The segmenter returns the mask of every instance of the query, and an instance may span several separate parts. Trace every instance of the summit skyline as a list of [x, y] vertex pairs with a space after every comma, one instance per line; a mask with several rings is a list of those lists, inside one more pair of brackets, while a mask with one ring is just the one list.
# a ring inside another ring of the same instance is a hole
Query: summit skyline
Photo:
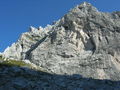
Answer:
[[[37, 28], [40, 26], [44, 27], [48, 24], [52, 24], [53, 21], [56, 21], [66, 14], [70, 9], [75, 7], [75, 6], [80, 4], [81, 3], [85, 1], [83, 0], [65, 0], [67, 1], [61, 0], [54, 0], [50, 1], [46, 0], [34, 0], [36, 1], [30, 0], [22, 0], [18, 1], [14, 0], [9, 1], [7, 0], [1, 0], [0, 3], [0, 12], [1, 10], [0, 19], [0, 28], [1, 26], [0, 35], [0, 52], [4, 51], [4, 49], [11, 45], [13, 42], [17, 42], [16, 41], [23, 32], [27, 32], [30, 26], [36, 27]], [[120, 10], [120, 6], [119, 5], [120, 1], [116, 1], [110, 0], [112, 1], [105, 0], [107, 1], [95, 0], [86, 0], [86, 2], [88, 2], [97, 7], [99, 11], [105, 12], [109, 12], [118, 11]]]

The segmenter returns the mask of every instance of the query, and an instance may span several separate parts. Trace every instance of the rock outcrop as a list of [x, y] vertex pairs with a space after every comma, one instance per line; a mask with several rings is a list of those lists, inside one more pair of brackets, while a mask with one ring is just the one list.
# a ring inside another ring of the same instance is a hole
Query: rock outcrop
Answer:
[[107, 79], [116, 81], [120, 80], [120, 12], [107, 13], [101, 12], [100, 12], [94, 7], [90, 4], [86, 2], [82, 4], [77, 6], [71, 10], [59, 20], [57, 21], [52, 25], [48, 25], [47, 27], [43, 28], [38, 28], [38, 29], [31, 27], [30, 31], [22, 34], [19, 40], [10, 47], [8, 48], [2, 53], [3, 57], [10, 59], [24, 60], [28, 60], [33, 63], [43, 68], [52, 73], [60, 75], [71, 75], [76, 74], [80, 75], [85, 78], [102, 79]]
[[47, 24], [46, 28], [39, 27], [38, 29], [31, 26], [29, 30], [29, 32], [26, 32], [22, 34], [17, 42], [12, 44], [11, 47], [9, 47], [6, 49], [5, 50], [3, 53], [3, 57], [10, 59], [21, 60], [25, 60], [25, 56], [27, 51], [31, 48], [32, 48], [34, 44], [35, 44], [46, 35], [47, 35], [47, 33], [50, 29], [51, 31], [52, 26], [48, 25]]
[[80, 75], [75, 74], [73, 75], [63, 75], [51, 74], [46, 72], [40, 71], [39, 72], [31, 69], [20, 67], [10, 67], [0, 66], [0, 90], [119, 90], [120, 86], [120, 82], [119, 81], [103, 80], [88, 78], [84, 78]]

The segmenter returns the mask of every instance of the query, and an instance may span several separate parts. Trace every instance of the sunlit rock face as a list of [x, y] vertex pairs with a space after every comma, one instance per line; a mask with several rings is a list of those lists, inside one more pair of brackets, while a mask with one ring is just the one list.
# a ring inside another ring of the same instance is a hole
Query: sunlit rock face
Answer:
[[120, 80], [120, 12], [106, 13], [100, 12], [94, 7], [90, 4], [85, 2], [82, 4], [77, 6], [71, 10], [59, 20], [54, 23], [53, 25], [49, 25], [44, 28], [40, 27], [37, 29], [33, 27], [31, 27], [29, 32], [23, 33], [18, 41], [8, 48], [3, 52], [3, 56], [7, 58], [13, 58], [19, 60], [24, 60], [26, 59], [35, 64], [53, 73], [62, 75], [67, 74], [67, 75], [78, 74], [82, 75], [84, 77], [91, 77], [97, 79], [103, 79]]
[[21, 35], [17, 42], [12, 44], [11, 47], [9, 47], [6, 49], [5, 50], [3, 53], [3, 57], [5, 57], [11, 59], [20, 60], [24, 60], [25, 58], [26, 53], [29, 49], [33, 47], [34, 43], [35, 44], [42, 38], [46, 35], [47, 35], [47, 33], [50, 29], [51, 31], [52, 26], [50, 25], [46, 26], [45, 28], [39, 27], [40, 28], [35, 28], [31, 26], [29, 30], [29, 32], [26, 32]]

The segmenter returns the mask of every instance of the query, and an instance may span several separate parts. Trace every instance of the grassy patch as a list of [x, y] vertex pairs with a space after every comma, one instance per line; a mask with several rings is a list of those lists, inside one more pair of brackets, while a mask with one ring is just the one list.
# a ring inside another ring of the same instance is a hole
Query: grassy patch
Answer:
[[0, 63], [0, 67], [3, 66], [13, 66], [26, 67], [31, 67], [31, 65], [26, 63], [22, 61], [12, 60], [6, 60], [8, 61], [4, 61]]
[[35, 65], [31, 63], [25, 63], [24, 61], [18, 60], [4, 60], [0, 55], [0, 68], [7, 67], [17, 67], [15, 66], [20, 67], [25, 67], [33, 70], [46, 72], [48, 71], [46, 70], [41, 67]]
[[12, 60], [8, 60], [4, 61], [4, 59], [1, 63], [0, 61], [0, 68], [5, 67], [17, 67], [15, 66], [20, 67], [21, 67], [30, 68], [28, 69], [39, 71], [46, 72], [48, 71], [38, 66], [35, 66], [31, 64], [27, 63], [23, 62], [25, 61]]
[[0, 56], [0, 61], [2, 58], [2, 56]]
[[1, 57], [3, 56], [0, 56], [0, 61], [1, 61], [5, 60]]

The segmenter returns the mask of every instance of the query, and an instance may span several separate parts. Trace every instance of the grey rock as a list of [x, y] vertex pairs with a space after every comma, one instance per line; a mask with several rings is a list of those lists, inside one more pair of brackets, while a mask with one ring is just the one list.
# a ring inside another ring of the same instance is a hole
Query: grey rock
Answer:
[[[26, 68], [17, 67], [1, 67], [0, 72], [0, 90], [119, 90], [120, 88], [120, 81], [104, 80], [89, 78], [85, 78], [78, 74], [72, 75], [64, 75], [52, 74], [40, 71], [36, 71], [28, 68], [26, 72]], [[19, 70], [19, 72], [14, 71], [15, 68], [18, 70]], [[3, 73], [4, 69], [6, 72], [7, 73]], [[34, 73], [29, 73], [29, 72], [33, 72]], [[11, 72], [12, 71], [14, 72]]]
[[52, 72], [58, 74], [66, 74], [70, 75], [75, 74], [79, 74], [85, 77], [90, 77], [98, 79], [105, 79], [120, 80], [119, 73], [120, 75], [119, 65], [120, 67], [119, 59], [120, 61], [119, 54], [120, 56], [119, 50], [120, 52], [120, 41], [119, 24], [118, 26], [119, 21], [117, 17], [117, 19], [113, 17], [113, 14], [108, 13], [98, 12], [98, 10], [90, 4], [89, 3], [85, 3], [78, 6], [77, 6], [62, 18], [53, 26], [53, 30], [51, 34], [49, 34], [43, 41], [41, 38], [39, 45], [32, 50], [29, 54], [27, 58], [28, 59], [33, 63], [51, 71]]
[[[19, 40], [10, 47], [8, 48], [2, 53], [3, 57], [10, 59], [24, 60], [28, 60], [33, 63], [40, 67], [41, 67], [50, 72], [59, 75], [72, 75], [76, 81], [70, 80], [65, 81], [65, 79], [57, 79], [59, 80], [55, 82], [54, 81], [55, 85], [51, 85], [53, 89], [52, 90], [59, 87], [61, 89], [57, 89], [59, 90], [63, 89], [64, 90], [77, 90], [83, 89], [90, 90], [98, 89], [99, 87], [93, 80], [89, 79], [90, 78], [103, 80], [106, 79], [114, 81], [116, 81], [120, 80], [120, 12], [107, 13], [101, 12], [100, 12], [94, 7], [90, 4], [85, 2], [82, 4], [77, 6], [71, 10], [59, 20], [57, 21], [52, 25], [48, 25], [47, 27], [43, 28], [39, 27], [38, 29], [31, 27], [30, 31], [22, 34], [22, 35]], [[49, 89], [51, 90], [51, 87], [47, 88], [48, 83], [44, 82], [45, 83], [38, 81], [35, 90], [39, 90], [39, 83], [45, 90]], [[110, 90], [120, 87], [118, 86], [113, 87], [107, 84], [104, 86], [103, 81], [99, 81], [102, 82], [101, 86], [103, 86], [104, 87], [98, 90]], [[80, 81], [80, 77], [76, 75], [79, 75], [85, 78], [88, 78], [88, 81], [92, 82], [90, 83], [85, 84], [82, 82], [87, 82], [87, 79], [81, 79], [84, 81]], [[16, 54], [10, 54], [14, 52]], [[66, 89], [67, 84], [69, 85]], [[83, 86], [88, 85], [88, 87]], [[93, 86], [96, 84], [96, 87]], [[76, 76], [74, 76], [75, 73]]]
[[52, 26], [48, 25], [44, 28], [40, 27], [38, 29], [31, 26], [29, 32], [26, 32], [22, 34], [17, 42], [12, 44], [11, 47], [9, 47], [6, 49], [5, 50], [2, 54], [2, 56], [8, 59], [23, 60], [25, 59], [26, 52], [31, 48], [35, 45], [34, 44], [38, 42], [39, 40], [40, 39], [44, 37], [49, 31], [50, 29], [51, 31]]

